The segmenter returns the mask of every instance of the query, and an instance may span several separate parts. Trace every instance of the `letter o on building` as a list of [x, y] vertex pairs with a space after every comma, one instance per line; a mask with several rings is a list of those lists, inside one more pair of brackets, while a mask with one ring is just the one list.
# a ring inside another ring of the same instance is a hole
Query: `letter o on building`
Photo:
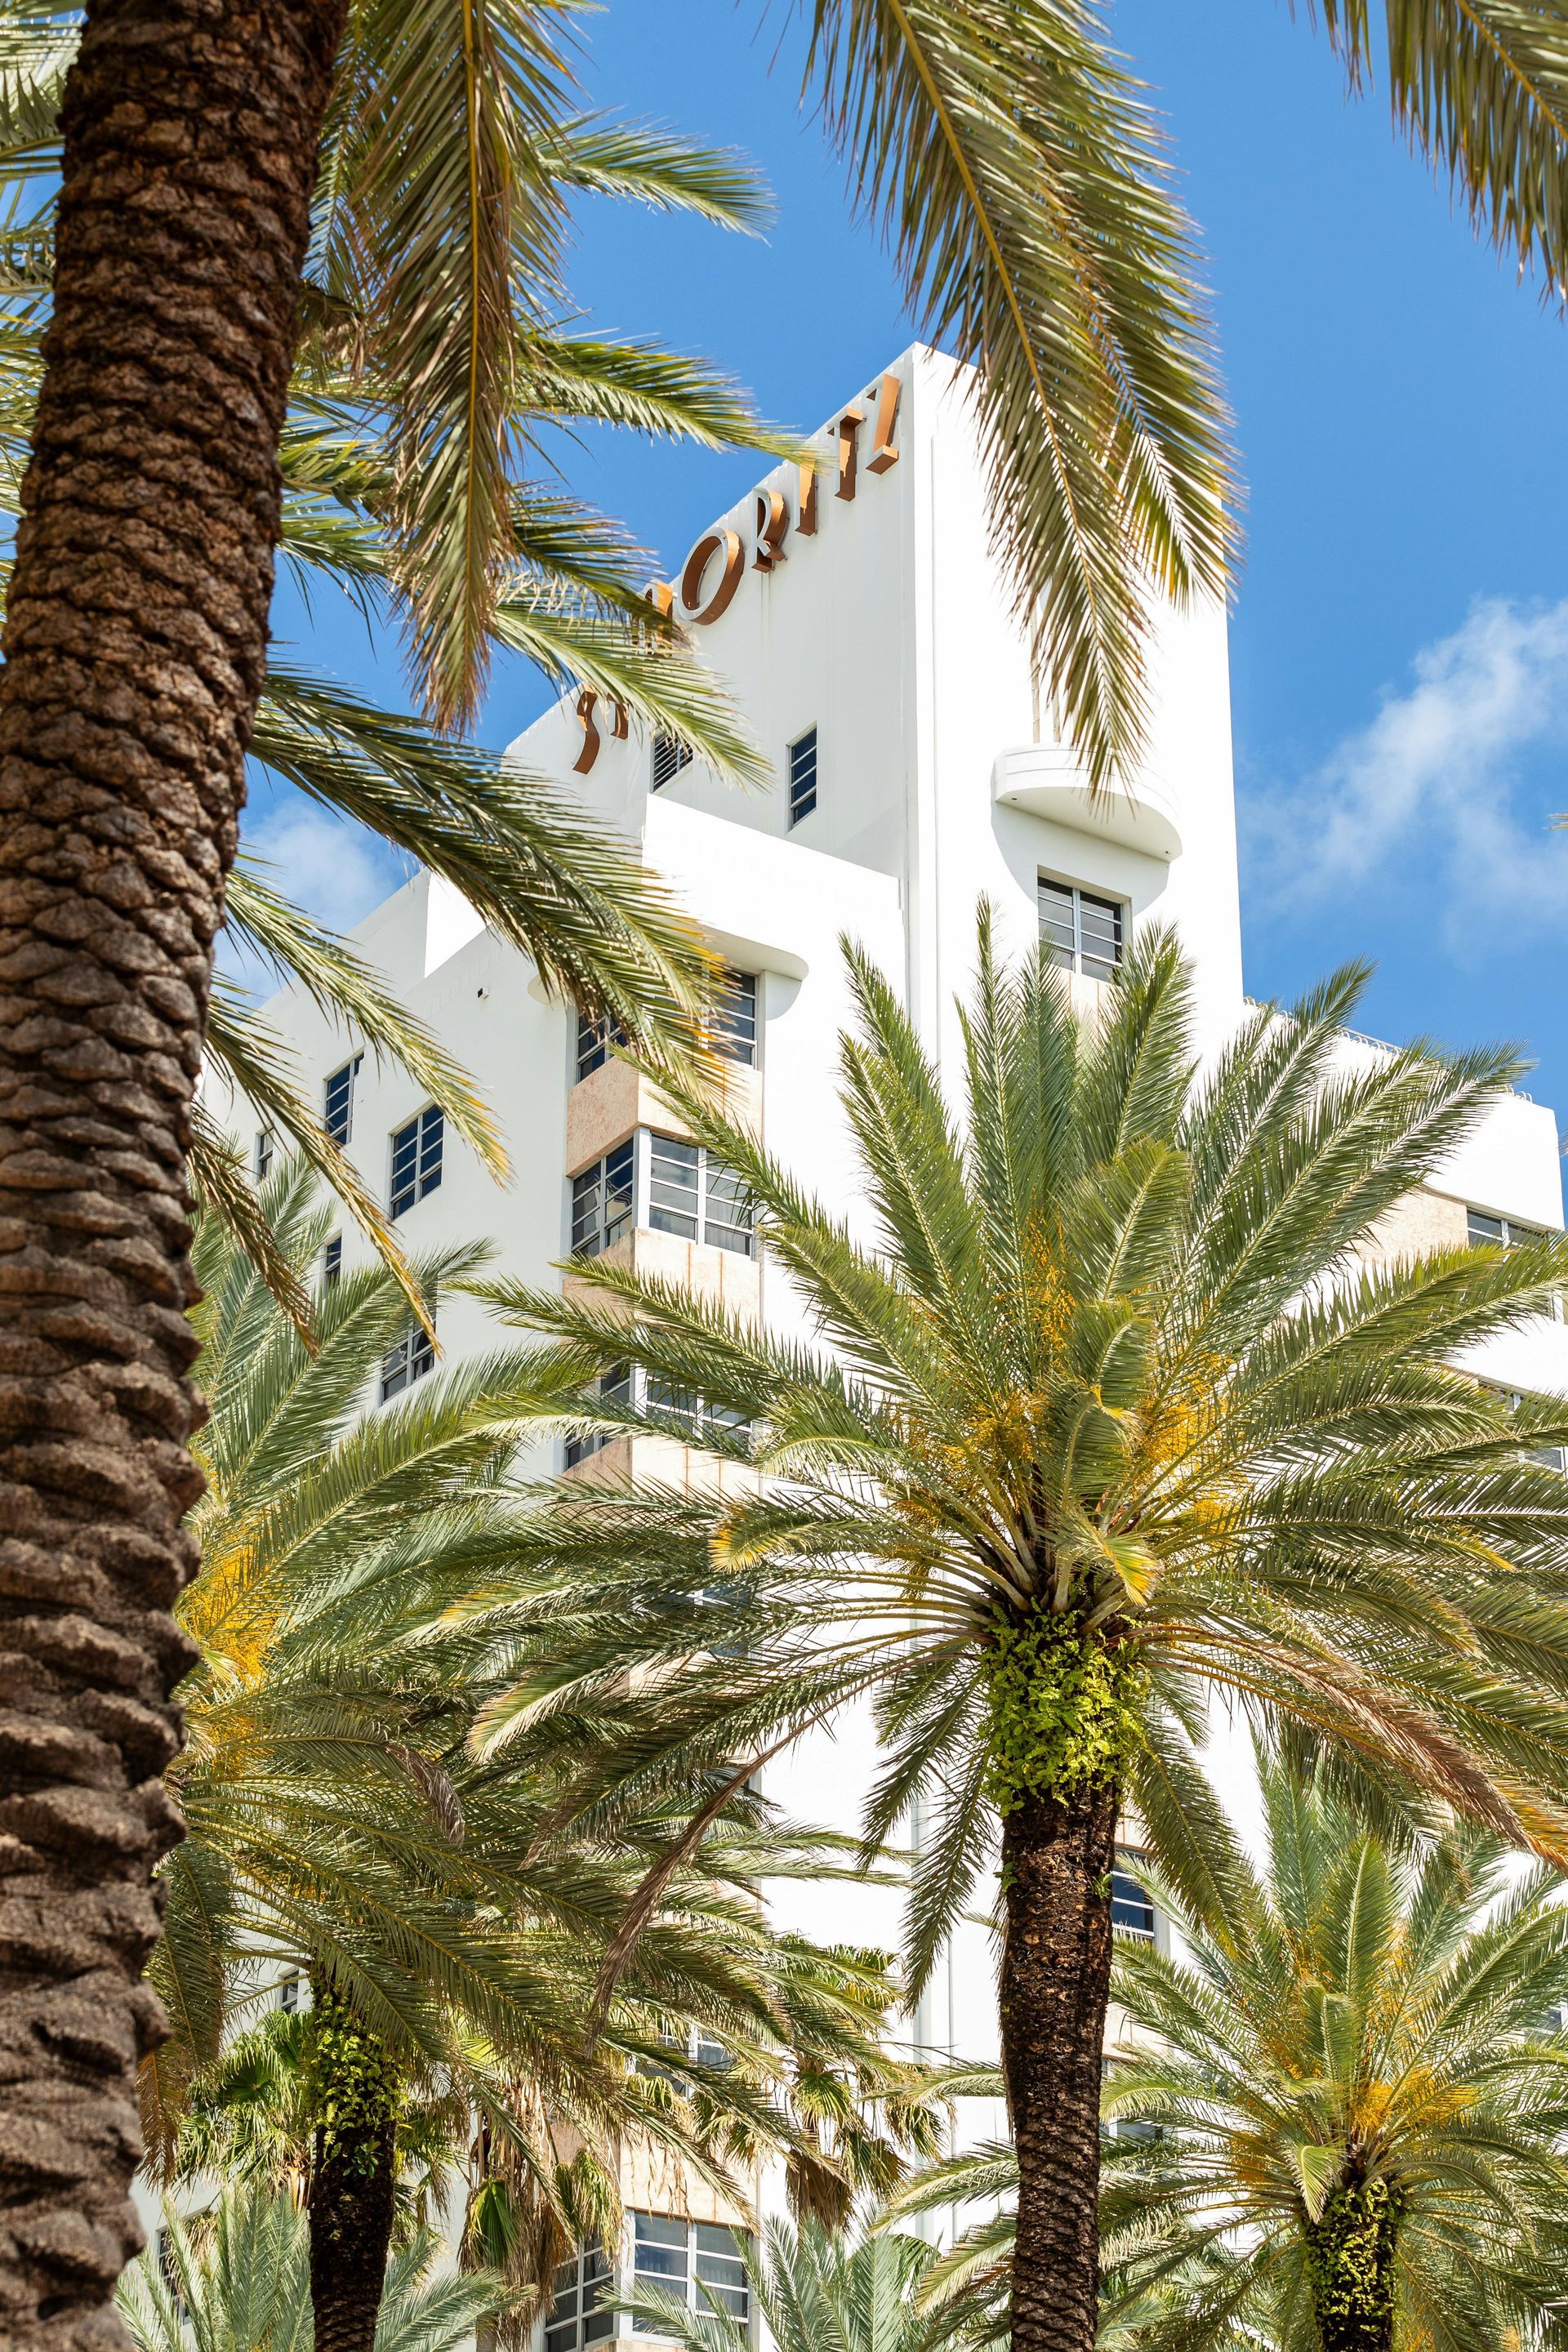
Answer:
[[[710, 531], [691, 549], [681, 577], [680, 591], [681, 604], [691, 619], [700, 625], [712, 623], [727, 609], [743, 575], [744, 555], [742, 541], [735, 531], [727, 529]], [[722, 554], [723, 562], [717, 583], [704, 601], [703, 582], [715, 556]]]

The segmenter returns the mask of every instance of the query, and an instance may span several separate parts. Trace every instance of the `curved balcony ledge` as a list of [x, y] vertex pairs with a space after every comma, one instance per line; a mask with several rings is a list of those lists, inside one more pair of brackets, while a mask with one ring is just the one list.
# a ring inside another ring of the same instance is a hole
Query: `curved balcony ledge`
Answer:
[[996, 756], [994, 772], [994, 800], [998, 803], [1019, 808], [1068, 828], [1110, 841], [1166, 862], [1181, 854], [1182, 841], [1172, 802], [1162, 788], [1145, 780], [1135, 794], [1116, 782], [1091, 795], [1086, 772], [1072, 751], [1063, 746], [1034, 744], [1005, 750]]

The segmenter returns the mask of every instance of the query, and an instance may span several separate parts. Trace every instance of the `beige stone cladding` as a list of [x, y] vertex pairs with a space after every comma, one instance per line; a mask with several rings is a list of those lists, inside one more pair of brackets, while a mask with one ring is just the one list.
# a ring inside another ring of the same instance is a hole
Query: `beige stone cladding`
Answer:
[[[566, 1103], [565, 1170], [569, 1177], [591, 1166], [640, 1127], [688, 1140], [690, 1131], [676, 1110], [657, 1087], [627, 1061], [612, 1056], [571, 1088]], [[727, 1118], [758, 1131], [761, 1124], [761, 1073], [744, 1064], [725, 1064], [719, 1099]]]
[[1399, 1261], [1412, 1261], [1444, 1250], [1465, 1247], [1468, 1238], [1468, 1210], [1465, 1202], [1424, 1187], [1407, 1193], [1370, 1229], [1357, 1254], [1368, 1266], [1388, 1265]]

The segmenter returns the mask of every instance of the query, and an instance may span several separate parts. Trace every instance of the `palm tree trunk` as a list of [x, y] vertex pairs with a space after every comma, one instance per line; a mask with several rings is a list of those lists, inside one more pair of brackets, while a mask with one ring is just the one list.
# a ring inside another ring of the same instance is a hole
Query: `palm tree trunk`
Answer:
[[1092, 2352], [1097, 2326], [1100, 2076], [1111, 1951], [1111, 1891], [1119, 1801], [1114, 1788], [1101, 1784], [1065, 1801], [1029, 1795], [1005, 1817], [1003, 1847], [1005, 1928], [999, 1993], [1003, 2061], [1018, 2166], [1018, 2194], [1012, 2312], [1013, 2352]]
[[394, 2219], [395, 2122], [388, 2115], [363, 2127], [325, 2135], [319, 2131], [309, 2198], [310, 2285], [316, 2352], [373, 2352]]
[[1323, 2352], [1391, 2352], [1394, 2339], [1394, 2276], [1397, 2212], [1385, 2180], [1368, 2179], [1356, 2168], [1327, 2200], [1322, 2213], [1308, 2231], [1308, 2264], [1313, 2312]]
[[356, 2009], [338, 1992], [325, 1969], [311, 1969], [311, 2020], [309, 2042], [310, 2094], [317, 2123], [307, 2204], [315, 2352], [373, 2352], [394, 2220], [397, 2124], [402, 2104], [402, 2080], [381, 2039]]
[[0, 2340], [19, 2352], [111, 2341], [105, 2299], [140, 2234], [127, 2195], [138, 2152], [134, 2067], [164, 2030], [156, 2001], [138, 1982], [160, 1929], [149, 1870], [179, 1833], [160, 1778], [179, 1740], [170, 1694], [189, 1655], [167, 1612], [195, 1562], [180, 1518], [200, 1489], [184, 1443], [195, 1422], [184, 1166], [214, 945], [242, 798], [244, 751], [263, 667], [280, 491], [277, 461], [318, 141], [343, 0], [92, 0], [66, 97], [55, 300], [5, 634], [0, 702], [0, 1612], [7, 1665], [0, 1721], [0, 2049], [8, 2116], [0, 2241]]

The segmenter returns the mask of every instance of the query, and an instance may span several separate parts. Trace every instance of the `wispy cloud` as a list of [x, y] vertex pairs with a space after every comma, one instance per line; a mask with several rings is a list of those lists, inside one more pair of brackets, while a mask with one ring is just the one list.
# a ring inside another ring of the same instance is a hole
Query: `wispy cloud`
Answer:
[[1241, 808], [1251, 892], [1275, 910], [1308, 914], [1331, 891], [1368, 887], [1417, 892], [1436, 908], [1447, 947], [1464, 961], [1478, 961], [1503, 919], [1509, 942], [1562, 924], [1568, 910], [1568, 835], [1546, 830], [1547, 813], [1568, 808], [1568, 604], [1531, 607], [1496, 600], [1478, 603], [1459, 629], [1418, 654], [1408, 690], [1390, 694], [1372, 721], [1343, 738], [1321, 767], [1297, 781], [1249, 792]]
[[[360, 825], [337, 818], [291, 788], [276, 793], [265, 814], [244, 829], [244, 849], [264, 866], [266, 879], [320, 922], [337, 931], [349, 930], [407, 879], [412, 863]], [[277, 982], [269, 969], [258, 969], [227, 940], [221, 958], [226, 971], [268, 993]]]

